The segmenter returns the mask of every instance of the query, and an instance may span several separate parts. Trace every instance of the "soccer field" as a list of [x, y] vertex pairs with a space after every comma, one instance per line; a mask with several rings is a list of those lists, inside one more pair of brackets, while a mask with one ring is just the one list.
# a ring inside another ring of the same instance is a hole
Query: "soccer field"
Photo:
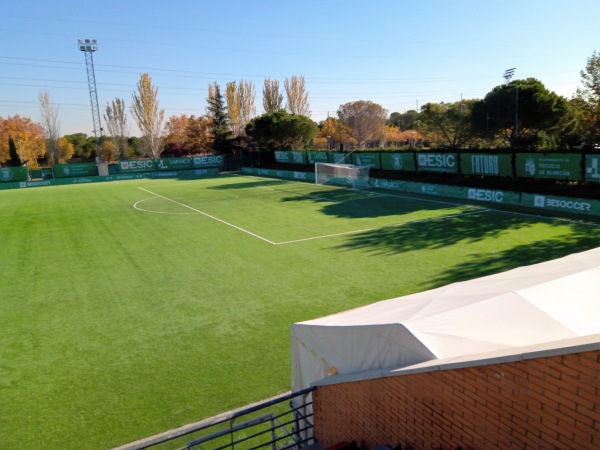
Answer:
[[247, 176], [232, 175], [194, 180], [142, 180], [0, 191], [0, 234], [2, 241], [0, 263], [0, 448], [103, 449], [113, 447], [287, 391], [291, 383], [289, 328], [291, 324], [382, 300], [547, 260], [599, 246], [599, 224], [496, 210], [488, 207], [379, 191], [354, 191], [343, 188]]

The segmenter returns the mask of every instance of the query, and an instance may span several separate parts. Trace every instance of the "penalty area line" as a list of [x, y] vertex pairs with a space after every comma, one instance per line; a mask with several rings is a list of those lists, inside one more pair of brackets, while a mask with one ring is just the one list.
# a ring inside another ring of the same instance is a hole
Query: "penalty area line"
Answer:
[[272, 245], [278, 245], [276, 243], [256, 234], [242, 228], [233, 224], [211, 215], [207, 213], [175, 200], [170, 198], [141, 187], [137, 187], [146, 192], [174, 203], [191, 210], [197, 213], [205, 216], [211, 219], [233, 228], [268, 243]]

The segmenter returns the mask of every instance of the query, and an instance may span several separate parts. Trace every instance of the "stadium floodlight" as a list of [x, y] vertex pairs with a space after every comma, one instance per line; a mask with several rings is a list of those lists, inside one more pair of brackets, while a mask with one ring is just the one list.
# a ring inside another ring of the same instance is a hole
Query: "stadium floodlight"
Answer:
[[87, 74], [91, 105], [93, 122], [93, 128], [96, 144], [96, 152], [98, 155], [98, 151], [102, 138], [102, 131], [98, 99], [96, 86], [95, 73], [92, 53], [98, 50], [97, 39], [78, 39], [78, 49], [85, 54]]
[[326, 185], [350, 185], [353, 190], [370, 187], [369, 176], [370, 166], [358, 166], [351, 164], [329, 163], [315, 163], [315, 183]]
[[517, 68], [510, 68], [512, 69], [508, 69], [504, 72], [503, 76], [508, 84], [512, 78], [516, 69]]

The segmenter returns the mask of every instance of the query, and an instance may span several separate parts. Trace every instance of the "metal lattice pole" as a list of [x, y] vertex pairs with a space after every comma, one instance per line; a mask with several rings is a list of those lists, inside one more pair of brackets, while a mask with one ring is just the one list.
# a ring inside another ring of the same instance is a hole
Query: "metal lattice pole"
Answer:
[[[97, 41], [88, 39], [78, 39], [78, 46], [79, 50], [84, 52], [86, 63], [87, 74], [91, 105], [93, 122], [93, 128], [96, 146], [96, 151], [97, 155], [103, 135], [102, 133], [101, 118], [99, 109], [99, 105], [96, 86], [95, 72], [93, 60], [93, 52], [97, 51]], [[103, 151], [103, 160], [105, 160], [105, 156]]]

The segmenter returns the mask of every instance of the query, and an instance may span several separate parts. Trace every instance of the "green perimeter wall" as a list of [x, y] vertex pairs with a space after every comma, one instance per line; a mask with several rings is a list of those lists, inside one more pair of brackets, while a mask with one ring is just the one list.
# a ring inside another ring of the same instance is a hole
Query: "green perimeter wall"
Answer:
[[[463, 187], [384, 179], [370, 178], [370, 187], [394, 191], [429, 195], [459, 199], [467, 201], [473, 201], [525, 207], [549, 211], [580, 214], [592, 216], [600, 216], [600, 200], [578, 199], [548, 195], [519, 193], [517, 192], [487, 189]], [[314, 173], [252, 168], [245, 167], [241, 170], [245, 174], [315, 182]]]
[[170, 171], [142, 172], [119, 174], [104, 176], [76, 177], [72, 178], [62, 178], [43, 180], [26, 181], [26, 180], [16, 182], [0, 183], [0, 190], [7, 189], [14, 189], [36, 187], [46, 186], [67, 185], [101, 182], [138, 179], [151, 178], [179, 178], [190, 179], [219, 174], [219, 168], [214, 167], [210, 168]]
[[14, 182], [27, 180], [29, 175], [27, 168], [22, 166], [16, 167], [10, 167], [0, 168], [0, 189], [3, 183]]
[[532, 178], [580, 181], [600, 182], [600, 155], [584, 155], [580, 153], [511, 153], [441, 152], [420, 151], [389, 152], [315, 152], [277, 150], [275, 154], [275, 161], [279, 163], [302, 164], [313, 164], [317, 162], [323, 162], [351, 164], [386, 170], [416, 172], [430, 172], [471, 175]]

